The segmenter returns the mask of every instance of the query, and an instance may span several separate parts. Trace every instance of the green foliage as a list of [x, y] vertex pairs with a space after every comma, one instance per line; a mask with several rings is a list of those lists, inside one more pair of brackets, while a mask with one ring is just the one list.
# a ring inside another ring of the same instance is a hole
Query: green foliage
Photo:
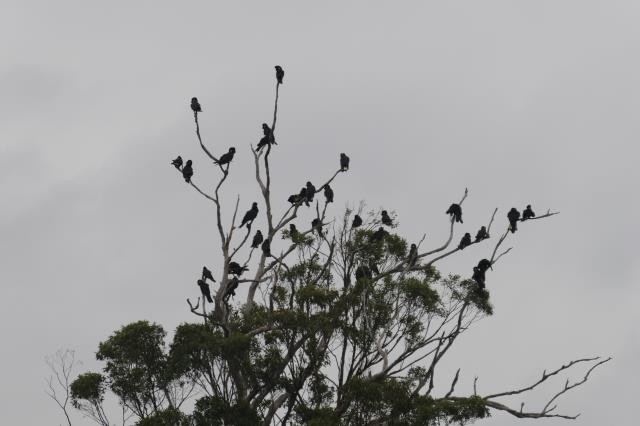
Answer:
[[79, 408], [81, 401], [85, 400], [92, 404], [100, 404], [104, 399], [105, 390], [106, 388], [105, 379], [101, 374], [93, 372], [88, 372], [79, 375], [71, 384], [70, 389], [72, 404], [77, 408]]
[[136, 423], [136, 426], [190, 426], [191, 424], [189, 417], [178, 410], [174, 408], [170, 408], [156, 412], [150, 416], [142, 419]]
[[198, 400], [195, 405], [195, 409], [192, 417], [193, 421], [196, 426], [220, 426], [224, 425], [249, 426], [260, 424], [260, 417], [246, 402], [240, 402], [236, 404], [230, 404], [222, 398], [214, 397], [205, 397]]

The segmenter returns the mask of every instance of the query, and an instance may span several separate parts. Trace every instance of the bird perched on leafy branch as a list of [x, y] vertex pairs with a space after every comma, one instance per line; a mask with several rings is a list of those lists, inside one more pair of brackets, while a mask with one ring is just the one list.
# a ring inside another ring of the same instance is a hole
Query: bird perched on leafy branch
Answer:
[[381, 215], [381, 223], [385, 225], [391, 227], [393, 226], [393, 222], [388, 213], [386, 210], [382, 210]]
[[194, 173], [193, 171], [192, 164], [192, 160], [187, 160], [186, 164], [185, 165], [182, 170], [182, 173], [183, 177], [187, 183], [190, 183], [192, 177]]
[[217, 161], [213, 161], [216, 163], [214, 164], [222, 165], [230, 163], [233, 159], [236, 150], [234, 147], [230, 147], [227, 153], [223, 154]]
[[409, 266], [415, 266], [416, 263], [418, 259], [418, 250], [416, 244], [412, 243], [410, 247], [410, 249], [407, 260]]
[[360, 227], [363, 223], [363, 222], [362, 218], [358, 215], [356, 214], [352, 222], [352, 228], [356, 228]]

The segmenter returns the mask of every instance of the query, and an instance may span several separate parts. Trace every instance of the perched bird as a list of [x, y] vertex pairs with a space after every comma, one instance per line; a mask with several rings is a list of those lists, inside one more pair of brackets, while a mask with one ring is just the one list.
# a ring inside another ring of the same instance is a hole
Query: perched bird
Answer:
[[276, 76], [278, 84], [283, 84], [284, 71], [281, 66], [277, 65], [275, 67], [276, 72]]
[[456, 222], [463, 223], [462, 218], [462, 210], [460, 205], [458, 204], [452, 204], [448, 209], [445, 214], [449, 214]]
[[204, 299], [206, 299], [209, 303], [213, 303], [213, 300], [211, 296], [210, 289], [209, 285], [204, 281], [204, 280], [200, 279], [197, 282], [198, 286], [199, 286], [202, 293]]
[[371, 260], [370, 260], [368, 264], [368, 267], [371, 272], [376, 274], [379, 275], [380, 273], [379, 269], [375, 261]]
[[296, 227], [292, 222], [289, 226], [289, 235], [292, 240], [294, 240], [298, 238], [299, 237], [299, 233]]
[[340, 171], [344, 172], [345, 171], [349, 170], [349, 167], [350, 159], [345, 153], [341, 153], [340, 156]]
[[265, 123], [263, 123], [262, 126], [264, 136], [261, 139], [257, 146], [257, 151], [259, 151], [265, 146], [271, 144], [276, 144], [274, 136], [272, 131], [270, 127]]
[[484, 271], [477, 267], [473, 267], [473, 273], [472, 278], [478, 285], [481, 289], [485, 289], [485, 271]]
[[249, 268], [245, 266], [242, 266], [236, 262], [230, 262], [228, 266], [229, 273], [233, 275], [239, 276], [243, 274], [245, 272], [249, 270]]
[[[306, 206], [309, 206], [309, 202], [307, 198], [307, 192], [306, 187], [302, 187], [298, 195], [299, 202], [304, 202]], [[313, 195], [312, 194], [311, 199], [313, 199]]]
[[202, 279], [206, 281], [208, 279], [213, 282], [216, 282], [212, 275], [212, 272], [205, 266], [203, 266], [202, 275]]
[[525, 210], [523, 211], [522, 216], [522, 221], [524, 221], [535, 217], [535, 213], [533, 211], [531, 207], [531, 205], [527, 205]]
[[381, 227], [371, 235], [371, 240], [374, 241], [382, 241], [387, 233], [384, 229], [385, 228]]
[[217, 164], [222, 165], [230, 163], [232, 160], [236, 151], [235, 147], [230, 147], [227, 153], [223, 154], [218, 160], [219, 161], [213, 161]]
[[356, 214], [352, 222], [352, 228], [357, 228], [362, 225], [363, 221], [361, 217], [360, 216]]
[[381, 223], [387, 226], [392, 227], [393, 225], [392, 219], [389, 216], [386, 210], [383, 210], [381, 214]]
[[196, 97], [193, 97], [191, 100], [191, 108], [194, 112], [195, 113], [200, 112], [202, 111], [201, 106]]
[[322, 231], [323, 225], [320, 219], [316, 218], [314, 219], [313, 219], [311, 224], [312, 226], [313, 231], [314, 229], [321, 237], [323, 234], [323, 229]]
[[300, 201], [300, 198], [298, 194], [292, 194], [294, 195], [290, 195], [288, 199], [288, 202], [295, 205], [296, 203], [297, 205]]
[[182, 164], [183, 166], [183, 160], [181, 156], [178, 156], [178, 157], [171, 162], [171, 163], [176, 169], [181, 170]]
[[491, 265], [492, 265], [491, 261], [487, 259], [484, 259], [480, 260], [477, 266], [479, 270], [483, 271], [484, 272], [491, 268], [492, 269]]
[[263, 241], [263, 236], [260, 230], [257, 230], [253, 238], [251, 246], [253, 248], [258, 248]]
[[520, 212], [514, 207], [509, 211], [507, 215], [510, 225], [510, 229], [513, 234], [517, 231], [517, 223], [520, 218]]
[[306, 202], [309, 203], [313, 201], [314, 196], [316, 192], [316, 189], [314, 185], [309, 181], [307, 181], [305, 190], [305, 194]]
[[258, 212], [258, 207], [257, 202], [253, 202], [252, 205], [251, 209], [246, 212], [244, 216], [240, 225], [240, 228], [247, 224], [247, 228], [249, 228], [257, 216]]
[[239, 285], [239, 281], [237, 277], [233, 277], [229, 282], [227, 289], [224, 296], [225, 302], [226, 300], [227, 302], [230, 297], [235, 296], [235, 291]]
[[263, 254], [267, 257], [271, 257], [270, 242], [270, 240], [269, 239], [265, 239], [261, 245], [261, 247]]
[[371, 279], [372, 277], [372, 273], [370, 269], [366, 266], [361, 265], [356, 269], [355, 273], [356, 281], [360, 281], [362, 279], [366, 278]]
[[190, 183], [192, 177], [194, 173], [193, 171], [192, 164], [192, 160], [187, 160], [186, 164], [185, 165], [182, 170], [183, 177], [187, 183]]
[[478, 232], [477, 233], [475, 238], [475, 242], [478, 242], [483, 240], [489, 238], [489, 234], [488, 234], [485, 226], [482, 226]]
[[326, 203], [332, 203], [334, 198], [334, 193], [332, 189], [329, 185], [330, 184], [326, 184], [325, 186], [324, 184], [324, 195], [326, 199]]
[[460, 242], [458, 248], [461, 250], [468, 246], [472, 243], [471, 240], [471, 234], [469, 233], [465, 233]]
[[418, 252], [416, 244], [411, 244], [410, 249], [407, 260], [409, 264], [409, 266], [414, 266], [416, 263], [418, 259]]

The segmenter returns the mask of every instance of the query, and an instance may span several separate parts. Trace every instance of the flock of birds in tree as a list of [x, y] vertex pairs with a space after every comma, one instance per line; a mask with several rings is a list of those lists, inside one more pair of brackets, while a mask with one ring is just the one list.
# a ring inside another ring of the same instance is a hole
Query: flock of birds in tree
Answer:
[[[327, 204], [334, 201], [334, 193], [328, 182], [318, 189], [308, 180], [298, 193], [289, 196], [288, 202], [295, 206], [304, 204], [308, 207], [313, 202], [315, 194], [322, 191]], [[234, 295], [239, 283], [239, 279], [249, 268], [233, 261], [228, 263], [228, 273], [233, 276], [223, 296], [225, 303]], [[517, 222], [524, 221], [536, 217], [530, 205], [527, 205], [521, 214], [514, 206], [508, 213], [509, 229], [513, 234], [517, 229]], [[216, 283], [210, 270], [204, 265], [201, 278], [196, 281], [204, 298], [208, 303], [213, 303], [208, 282]], [[483, 258], [473, 269], [472, 278], [481, 289], [485, 289], [485, 274], [488, 269], [492, 269], [492, 261]], [[371, 242], [381, 242], [388, 233], [383, 226], [394, 227], [393, 221], [386, 210], [382, 210], [380, 220], [381, 226], [370, 235]], [[192, 159], [183, 163], [183, 157], [179, 156], [170, 163], [182, 173], [184, 180], [189, 184], [194, 173]], [[261, 231], [257, 230], [251, 242], [251, 249], [260, 248], [265, 257], [271, 257], [271, 239], [265, 239]], [[264, 122], [262, 126], [263, 135], [255, 148], [259, 152], [266, 146], [277, 145], [272, 129]], [[360, 265], [355, 272], [356, 281], [364, 278], [373, 279], [373, 273], [381, 274], [374, 261], [366, 265]], [[251, 208], [245, 213], [240, 224], [240, 229], [246, 225], [248, 233], [259, 212], [258, 204], [253, 202]], [[445, 213], [450, 215], [452, 222], [463, 224], [461, 205], [453, 203]], [[226, 153], [214, 160], [215, 164], [222, 166], [231, 163], [236, 152], [235, 147], [230, 147]], [[411, 244], [406, 260], [408, 267], [415, 267], [419, 259], [417, 244]], [[340, 153], [340, 172], [345, 172], [349, 170], [350, 158], [344, 153]], [[471, 235], [467, 231], [459, 242], [458, 249], [462, 250], [473, 243]], [[486, 228], [482, 226], [477, 232], [473, 242], [477, 243], [490, 237]], [[311, 230], [323, 236], [322, 222], [318, 217], [311, 222]], [[295, 242], [301, 235], [294, 224], [289, 224], [289, 237]], [[203, 111], [197, 98], [193, 96], [190, 106], [195, 115]], [[282, 85], [285, 71], [279, 66], [275, 66], [277, 83]], [[355, 229], [363, 225], [363, 219], [356, 213], [350, 226]]]

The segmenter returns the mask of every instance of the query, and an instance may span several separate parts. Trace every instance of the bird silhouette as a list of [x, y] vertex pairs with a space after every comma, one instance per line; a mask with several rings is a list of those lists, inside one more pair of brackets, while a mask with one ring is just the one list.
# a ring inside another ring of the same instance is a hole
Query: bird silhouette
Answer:
[[251, 246], [253, 248], [258, 248], [263, 241], [263, 236], [260, 230], [257, 230], [253, 238]]
[[393, 226], [393, 222], [391, 218], [389, 216], [386, 210], [383, 210], [381, 213], [381, 223], [385, 225], [391, 227]]
[[249, 268], [245, 266], [242, 266], [236, 262], [230, 262], [228, 268], [229, 272], [233, 275], [239, 276], [243, 274], [245, 272], [249, 270]]
[[378, 227], [380, 228], [371, 235], [371, 240], [374, 241], [382, 241], [387, 233], [384, 229], [383, 227]]
[[332, 203], [334, 198], [334, 193], [332, 189], [329, 185], [330, 184], [325, 184], [324, 187], [324, 194], [326, 201], [326, 203]]
[[271, 144], [276, 144], [274, 136], [272, 131], [269, 126], [265, 123], [263, 123], [262, 126], [264, 136], [261, 139], [257, 146], [257, 151], [259, 151], [265, 146]]
[[229, 282], [227, 289], [224, 296], [225, 302], [226, 300], [227, 302], [230, 297], [235, 296], [235, 291], [239, 284], [239, 278], [234, 276]]
[[446, 214], [449, 214], [456, 222], [463, 223], [462, 218], [462, 210], [460, 205], [455, 203], [450, 206], [446, 212]]
[[213, 282], [216, 282], [212, 275], [212, 272], [205, 266], [203, 266], [202, 275], [202, 279], [206, 281], [208, 279]]
[[344, 172], [345, 171], [349, 170], [349, 167], [350, 159], [345, 153], [341, 153], [340, 156], [340, 171]]
[[513, 234], [517, 231], [517, 223], [520, 218], [520, 212], [514, 207], [508, 212], [507, 217], [509, 221], [510, 225], [510, 229]]
[[203, 296], [209, 303], [213, 303], [212, 296], [211, 298], [210, 287], [204, 280], [200, 279], [196, 282], [200, 288], [201, 292]]
[[312, 225], [312, 229], [316, 231], [320, 237], [321, 236], [323, 235], [323, 229], [322, 231], [323, 225], [320, 219], [316, 218], [314, 220], [313, 218], [311, 225]]
[[485, 289], [485, 271], [484, 271], [477, 267], [473, 267], [473, 273], [472, 278], [478, 285], [481, 289]]
[[253, 202], [252, 205], [251, 209], [246, 212], [244, 216], [240, 225], [240, 228], [247, 224], [247, 228], [251, 227], [250, 226], [257, 216], [258, 212], [259, 212], [258, 207], [256, 202]]
[[182, 173], [183, 177], [187, 183], [190, 183], [192, 177], [194, 173], [193, 171], [192, 164], [192, 160], [187, 160], [186, 164], [185, 165], [182, 170]]
[[223, 154], [218, 160], [213, 162], [216, 164], [222, 165], [230, 163], [233, 159], [236, 150], [234, 147], [230, 147], [227, 153]]
[[362, 218], [358, 215], [356, 214], [352, 222], [352, 228], [356, 228], [360, 227], [363, 223], [363, 222]]
[[535, 217], [535, 213], [533, 211], [531, 207], [531, 205], [527, 205], [525, 210], [523, 211], [522, 216], [522, 221], [524, 221]]
[[458, 247], [460, 250], [464, 250], [463, 249], [471, 244], [471, 234], [469, 233], [465, 233], [460, 242]]
[[195, 114], [202, 111], [201, 106], [197, 98], [195, 97], [194, 96], [191, 100], [191, 108]]
[[269, 239], [265, 239], [261, 245], [262, 253], [263, 251], [264, 256], [269, 257], [273, 256], [271, 254], [270, 241]]
[[488, 234], [485, 226], [482, 226], [478, 231], [475, 238], [475, 242], [478, 242], [483, 240], [489, 238], [489, 236]]
[[416, 263], [418, 259], [418, 252], [416, 244], [411, 244], [410, 249], [407, 260], [410, 266], [414, 266]]
[[284, 71], [281, 66], [277, 65], [275, 67], [276, 72], [276, 76], [278, 84], [283, 84]]
[[315, 186], [309, 181], [307, 181], [305, 191], [305, 200], [307, 204], [313, 201], [316, 190]]
[[178, 156], [178, 157], [171, 162], [171, 163], [176, 169], [181, 170], [181, 168], [183, 164], [183, 160], [181, 156]]
[[289, 226], [289, 235], [292, 240], [294, 240], [298, 238], [299, 237], [299, 233], [295, 225], [296, 224], [291, 223]]

